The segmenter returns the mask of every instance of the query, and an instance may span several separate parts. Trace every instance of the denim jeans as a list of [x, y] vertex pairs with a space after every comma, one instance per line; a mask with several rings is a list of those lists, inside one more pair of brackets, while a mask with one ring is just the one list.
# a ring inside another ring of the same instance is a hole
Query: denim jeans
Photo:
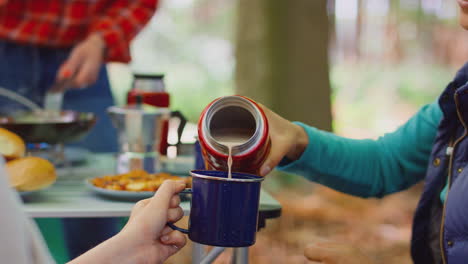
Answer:
[[[4, 88], [12, 90], [26, 97], [39, 105], [43, 105], [43, 99], [46, 91], [54, 82], [57, 70], [69, 55], [69, 49], [61, 49], [41, 48], [30, 46], [14, 44], [6, 42], [0, 40], [0, 86]], [[109, 83], [105, 66], [100, 69], [98, 79], [96, 83], [84, 89], [77, 90], [75, 89], [70, 90], [65, 93], [63, 103], [63, 109], [84, 112], [93, 112], [97, 115], [98, 120], [95, 126], [87, 136], [79, 142], [73, 143], [73, 145], [78, 145], [86, 148], [94, 152], [113, 152], [117, 151], [117, 139], [116, 132], [111, 123], [110, 119], [106, 113], [106, 109], [114, 103]], [[18, 109], [25, 109], [22, 105], [3, 97], [0, 97], [0, 113], [6, 114]]]
[[[16, 92], [41, 105], [46, 91], [54, 82], [57, 70], [66, 59], [70, 51], [69, 49], [50, 48], [16, 44], [0, 40], [0, 86]], [[83, 90], [70, 90], [65, 93], [63, 103], [63, 109], [85, 112], [94, 112], [97, 116], [98, 121], [92, 131], [82, 140], [72, 144], [78, 146], [83, 147], [95, 152], [115, 152], [117, 148], [117, 138], [116, 133], [106, 112], [106, 108], [114, 104], [105, 66], [100, 69], [97, 82]], [[118, 229], [117, 219], [108, 218], [88, 219], [75, 218], [77, 219], [62, 219], [64, 236], [70, 259], [75, 257], [116, 233]], [[18, 109], [23, 109], [23, 106], [4, 97], [0, 97], [0, 113], [6, 114]]]

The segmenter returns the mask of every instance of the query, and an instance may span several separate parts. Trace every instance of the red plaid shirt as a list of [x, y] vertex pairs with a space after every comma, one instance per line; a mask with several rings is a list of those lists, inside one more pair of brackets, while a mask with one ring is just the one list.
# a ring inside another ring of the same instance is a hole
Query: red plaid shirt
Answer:
[[155, 11], [158, 0], [0, 0], [0, 38], [15, 42], [39, 45], [51, 47], [70, 47], [85, 39], [90, 33], [101, 33], [107, 45], [106, 61], [130, 62], [129, 43], [151, 17]]

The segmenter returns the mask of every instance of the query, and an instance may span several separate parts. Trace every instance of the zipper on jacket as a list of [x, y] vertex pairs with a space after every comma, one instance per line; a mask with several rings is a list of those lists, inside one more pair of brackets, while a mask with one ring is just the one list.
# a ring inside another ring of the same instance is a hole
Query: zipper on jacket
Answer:
[[443, 210], [440, 228], [440, 234], [439, 241], [441, 250], [442, 260], [443, 264], [447, 264], [447, 261], [445, 253], [444, 236], [444, 228], [446, 209], [446, 205], [448, 198], [448, 194], [450, 189], [451, 183], [452, 174], [453, 156], [456, 146], [461, 140], [467, 136], [467, 127], [465, 122], [459, 110], [458, 98], [458, 94], [455, 92], [454, 98], [456, 109], [457, 115], [464, 128], [464, 134], [460, 137], [452, 144], [452, 140], [449, 145], [452, 149], [449, 159], [448, 175], [447, 190], [442, 210]]
[[[445, 221], [445, 209], [448, 196], [449, 188], [451, 180], [452, 163], [453, 159], [453, 154], [451, 153], [449, 157], [448, 178], [448, 183], [447, 181], [448, 186], [447, 193], [446, 191], [444, 203], [442, 209], [442, 217], [440, 226], [439, 239], [439, 246], [440, 244], [442, 262], [443, 264], [447, 264], [444, 248], [444, 232], [443, 234], [444, 229], [443, 229]], [[455, 145], [451, 141], [448, 146], [453, 149]]]

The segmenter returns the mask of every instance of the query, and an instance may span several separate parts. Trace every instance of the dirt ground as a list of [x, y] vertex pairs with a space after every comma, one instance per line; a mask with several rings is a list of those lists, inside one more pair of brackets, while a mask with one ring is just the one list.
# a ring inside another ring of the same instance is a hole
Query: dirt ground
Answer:
[[[383, 199], [362, 199], [339, 193], [325, 187], [318, 186], [304, 180], [294, 186], [270, 191], [273, 195], [283, 206], [282, 216], [274, 220], [268, 220], [267, 227], [258, 233], [256, 244], [250, 248], [250, 264], [282, 264], [286, 263], [295, 264], [311, 263], [303, 256], [303, 251], [307, 244], [315, 241], [326, 240], [348, 243], [360, 248], [362, 252], [375, 259], [376, 263], [397, 264], [411, 263], [409, 250], [411, 231], [412, 218], [422, 186], [418, 185], [407, 191], [391, 195]], [[167, 263], [191, 263], [191, 249], [190, 244], [178, 254], [169, 259]], [[215, 264], [228, 264], [231, 253], [229, 249], [216, 260]]]

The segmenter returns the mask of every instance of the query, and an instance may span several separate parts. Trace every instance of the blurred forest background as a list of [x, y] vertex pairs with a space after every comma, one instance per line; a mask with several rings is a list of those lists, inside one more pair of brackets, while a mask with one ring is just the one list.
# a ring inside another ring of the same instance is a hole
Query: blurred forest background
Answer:
[[[173, 109], [181, 110], [193, 122], [197, 121], [200, 111], [212, 100], [219, 96], [240, 93], [253, 97], [284, 116], [326, 129], [332, 129], [335, 133], [352, 138], [375, 138], [398, 127], [425, 104], [433, 102], [468, 57], [468, 35], [458, 26], [456, 1], [438, 0], [300, 0], [293, 1], [246, 0], [163, 0], [157, 14], [132, 45], [133, 60], [130, 66], [115, 64], [109, 65], [112, 86], [119, 103], [123, 103], [125, 93], [130, 87], [133, 73], [165, 73]], [[355, 245], [382, 263], [410, 263], [409, 244], [412, 216], [422, 187], [416, 186], [409, 191], [396, 194], [381, 200], [353, 198], [313, 184], [297, 176], [275, 174], [268, 177], [265, 186], [284, 205], [283, 216], [279, 219], [269, 221], [267, 227], [259, 233], [258, 241], [251, 251], [251, 263], [307, 263], [302, 253], [308, 242], [324, 239], [334, 240]], [[183, 253], [174, 257], [171, 263], [189, 263], [190, 249], [186, 248]], [[216, 263], [229, 263], [222, 258]]]

